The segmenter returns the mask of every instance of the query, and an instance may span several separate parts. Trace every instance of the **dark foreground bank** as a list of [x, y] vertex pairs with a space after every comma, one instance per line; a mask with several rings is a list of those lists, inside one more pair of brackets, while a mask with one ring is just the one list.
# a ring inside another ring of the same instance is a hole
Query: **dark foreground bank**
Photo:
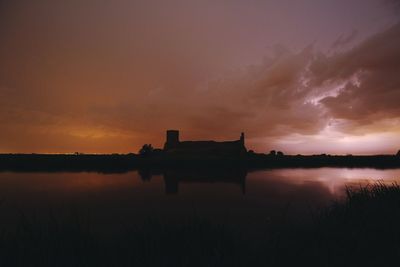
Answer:
[[200, 156], [196, 155], [184, 156], [166, 154], [161, 152], [150, 155], [124, 154], [111, 154], [107, 155], [87, 154], [0, 154], [0, 171], [28, 172], [43, 171], [49, 172], [54, 171], [94, 171], [108, 173], [112, 173], [125, 172], [138, 169], [151, 169], [184, 168], [196, 168], [201, 167], [214, 168], [227, 167], [229, 168], [233, 166], [250, 169], [273, 168], [303, 168], [326, 167], [342, 167], [359, 168], [363, 167], [376, 168], [400, 168], [400, 155], [353, 156], [317, 155], [308, 156], [300, 155], [280, 155], [260, 154], [248, 152], [239, 157], [232, 157], [228, 156], [220, 157]]
[[149, 220], [146, 224], [121, 227], [119, 234], [103, 235], [96, 232], [87, 218], [76, 214], [67, 219], [61, 219], [50, 214], [47, 220], [39, 222], [35, 217], [21, 214], [19, 223], [11, 227], [2, 225], [0, 231], [0, 266], [397, 266], [400, 253], [400, 187], [397, 185], [387, 186], [380, 183], [365, 187], [348, 189], [346, 201], [334, 203], [329, 207], [313, 213], [309, 221], [302, 223], [295, 223], [282, 217], [265, 222], [265, 230], [256, 235], [248, 236], [243, 232], [231, 229], [229, 225], [216, 225], [195, 217], [178, 223], [167, 223]]

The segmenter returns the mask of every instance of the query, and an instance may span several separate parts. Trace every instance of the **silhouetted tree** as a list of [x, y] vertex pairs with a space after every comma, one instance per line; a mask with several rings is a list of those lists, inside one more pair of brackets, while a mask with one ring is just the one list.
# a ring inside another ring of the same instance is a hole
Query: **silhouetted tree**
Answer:
[[142, 156], [146, 156], [150, 155], [153, 151], [154, 150], [151, 144], [144, 144], [140, 150], [139, 149], [139, 154]]
[[400, 150], [399, 150], [396, 155], [396, 156], [400, 157]]
[[269, 155], [274, 156], [276, 156], [276, 151], [275, 150], [271, 150], [269, 154]]
[[278, 151], [277, 154], [277, 156], [284, 156], [284, 153], [280, 151]]

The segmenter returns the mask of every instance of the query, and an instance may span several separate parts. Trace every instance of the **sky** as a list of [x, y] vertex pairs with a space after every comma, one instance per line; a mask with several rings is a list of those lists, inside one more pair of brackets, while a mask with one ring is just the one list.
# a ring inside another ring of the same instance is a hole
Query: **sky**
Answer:
[[163, 147], [166, 129], [178, 129], [182, 140], [238, 140], [241, 131], [246, 133], [246, 148], [265, 153], [273, 149], [289, 154], [395, 154], [400, 147], [400, 0], [390, 0], [142, 0], [0, 0], [0, 153], [120, 153], [137, 152], [143, 144], [150, 143], [155, 147]]

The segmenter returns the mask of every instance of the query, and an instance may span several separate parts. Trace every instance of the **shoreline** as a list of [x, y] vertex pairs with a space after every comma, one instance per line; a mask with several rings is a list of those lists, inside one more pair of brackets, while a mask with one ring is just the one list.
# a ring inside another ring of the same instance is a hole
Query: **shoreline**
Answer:
[[313, 155], [309, 156], [297, 155], [290, 155], [274, 156], [263, 154], [248, 153], [240, 157], [209, 158], [205, 157], [181, 157], [161, 155], [147, 156], [142, 156], [135, 154], [22, 154], [0, 154], [0, 171], [28, 172], [33, 171], [92, 171], [117, 173], [143, 169], [150, 170], [187, 169], [240, 169], [251, 170], [284, 168], [319, 168], [326, 167], [391, 169], [400, 168], [400, 157], [393, 155], [376, 155], [364, 156], [348, 155], [344, 156], [330, 155]]

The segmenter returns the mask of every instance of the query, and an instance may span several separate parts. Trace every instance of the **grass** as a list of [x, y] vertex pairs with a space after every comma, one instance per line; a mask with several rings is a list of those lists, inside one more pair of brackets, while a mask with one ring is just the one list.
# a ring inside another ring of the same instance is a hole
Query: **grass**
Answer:
[[361, 264], [364, 266], [390, 266], [392, 262], [395, 262], [400, 254], [400, 187], [398, 184], [386, 185], [381, 183], [377, 183], [362, 187], [354, 188], [346, 188], [347, 195], [345, 203], [338, 202], [321, 212], [314, 225], [315, 243], [314, 247], [317, 247], [321, 260], [328, 259], [332, 259], [333, 266], [344, 265], [348, 266], [352, 265], [357, 266]]
[[60, 220], [51, 215], [47, 220], [39, 222], [33, 217], [22, 214], [18, 224], [12, 229], [0, 229], [0, 266], [294, 266], [396, 266], [400, 253], [400, 185], [386, 185], [379, 183], [357, 188], [347, 188], [347, 196], [345, 201], [337, 202], [315, 214], [311, 223], [299, 224], [286, 220], [272, 221], [257, 237], [250, 240], [228, 226], [215, 224], [196, 218], [192, 218], [179, 224], [150, 221], [144, 224], [121, 229], [120, 233], [109, 237], [94, 232], [88, 222], [75, 215], [66, 220]]

